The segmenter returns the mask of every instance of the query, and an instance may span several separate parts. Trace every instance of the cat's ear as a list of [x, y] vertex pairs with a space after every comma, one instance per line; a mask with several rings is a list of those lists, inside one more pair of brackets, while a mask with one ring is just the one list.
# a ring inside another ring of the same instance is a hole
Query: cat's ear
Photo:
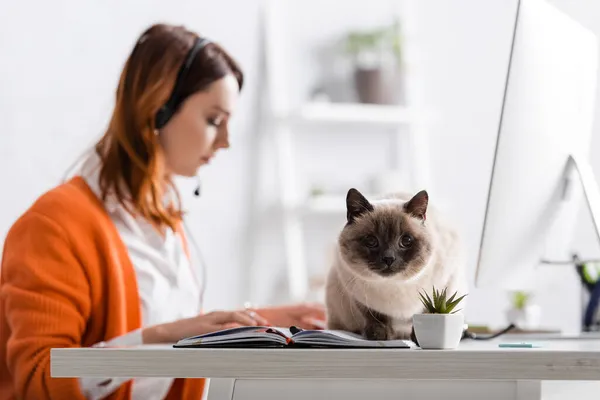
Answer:
[[356, 218], [366, 212], [370, 212], [374, 210], [373, 206], [370, 203], [357, 189], [351, 188], [348, 192], [346, 197], [347, 215], [347, 219], [348, 223], [352, 223]]
[[428, 194], [425, 190], [421, 190], [423, 191], [418, 192], [415, 196], [404, 205], [405, 211], [411, 215], [424, 221], [425, 221], [429, 198]]

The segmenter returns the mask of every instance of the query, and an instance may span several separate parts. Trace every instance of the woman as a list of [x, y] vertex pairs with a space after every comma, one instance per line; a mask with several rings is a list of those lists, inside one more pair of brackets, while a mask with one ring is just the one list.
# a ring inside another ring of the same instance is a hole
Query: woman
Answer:
[[200, 379], [50, 379], [50, 348], [61, 347], [171, 343], [181, 338], [234, 326], [264, 324], [312, 326], [309, 319], [324, 320], [322, 307], [303, 305], [201, 314], [201, 287], [193, 271], [181, 225], [182, 218], [178, 196], [172, 181], [174, 175], [195, 176], [199, 168], [208, 164], [218, 151], [229, 147], [228, 122], [234, 110], [243, 82], [242, 72], [232, 58], [219, 46], [180, 27], [156, 24], [142, 34], [125, 64], [117, 90], [115, 107], [107, 131], [75, 177], [44, 194], [15, 222], [6, 238], [2, 260], [0, 290], [1, 327], [0, 334], [0, 400], [17, 398], [32, 399], [201, 399], [204, 381]]

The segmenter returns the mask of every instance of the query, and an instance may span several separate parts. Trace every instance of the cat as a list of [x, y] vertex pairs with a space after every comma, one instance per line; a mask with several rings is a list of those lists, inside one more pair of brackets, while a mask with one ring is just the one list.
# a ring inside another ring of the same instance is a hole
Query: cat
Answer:
[[[439, 290], [447, 287], [448, 295], [456, 291], [465, 295], [467, 286], [465, 278], [463, 255], [458, 233], [429, 203], [428, 193], [423, 190], [412, 196], [400, 193], [385, 196], [369, 201], [357, 190], [353, 188], [348, 191], [346, 198], [346, 223], [338, 237], [334, 260], [327, 278], [325, 298], [327, 318], [327, 328], [354, 332], [370, 340], [413, 339], [412, 316], [425, 311], [419, 296], [420, 291], [431, 293], [432, 286]], [[465, 299], [460, 303], [464, 310]]]

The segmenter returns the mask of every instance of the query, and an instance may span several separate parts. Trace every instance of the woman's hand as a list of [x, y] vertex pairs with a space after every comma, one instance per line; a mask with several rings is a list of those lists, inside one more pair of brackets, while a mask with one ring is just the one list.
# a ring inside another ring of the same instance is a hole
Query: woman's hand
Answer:
[[187, 337], [204, 334], [230, 328], [241, 326], [247, 326], [268, 325], [269, 323], [264, 317], [247, 310], [245, 311], [216, 311], [189, 318], [179, 320], [169, 323], [152, 326], [142, 330], [143, 344], [160, 343], [172, 343]]
[[269, 321], [273, 326], [286, 327], [295, 326], [304, 329], [324, 329], [326, 326], [326, 320], [325, 307], [317, 303], [301, 303], [299, 304], [253, 309], [256, 313]]

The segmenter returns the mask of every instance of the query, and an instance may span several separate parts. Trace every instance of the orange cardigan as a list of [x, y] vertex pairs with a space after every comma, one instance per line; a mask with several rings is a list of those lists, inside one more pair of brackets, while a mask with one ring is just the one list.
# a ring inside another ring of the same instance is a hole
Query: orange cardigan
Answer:
[[[5, 242], [0, 273], [0, 400], [17, 399], [65, 399], [76, 400], [84, 398], [76, 378], [50, 378], [50, 349], [60, 347], [84, 347], [122, 335], [141, 327], [139, 298], [135, 273], [126, 248], [117, 230], [99, 200], [81, 177], [76, 177], [41, 196], [11, 227]], [[167, 398], [187, 400], [201, 399], [204, 388], [204, 379], [176, 379]], [[131, 381], [124, 384], [107, 399], [123, 400], [131, 398]]]

